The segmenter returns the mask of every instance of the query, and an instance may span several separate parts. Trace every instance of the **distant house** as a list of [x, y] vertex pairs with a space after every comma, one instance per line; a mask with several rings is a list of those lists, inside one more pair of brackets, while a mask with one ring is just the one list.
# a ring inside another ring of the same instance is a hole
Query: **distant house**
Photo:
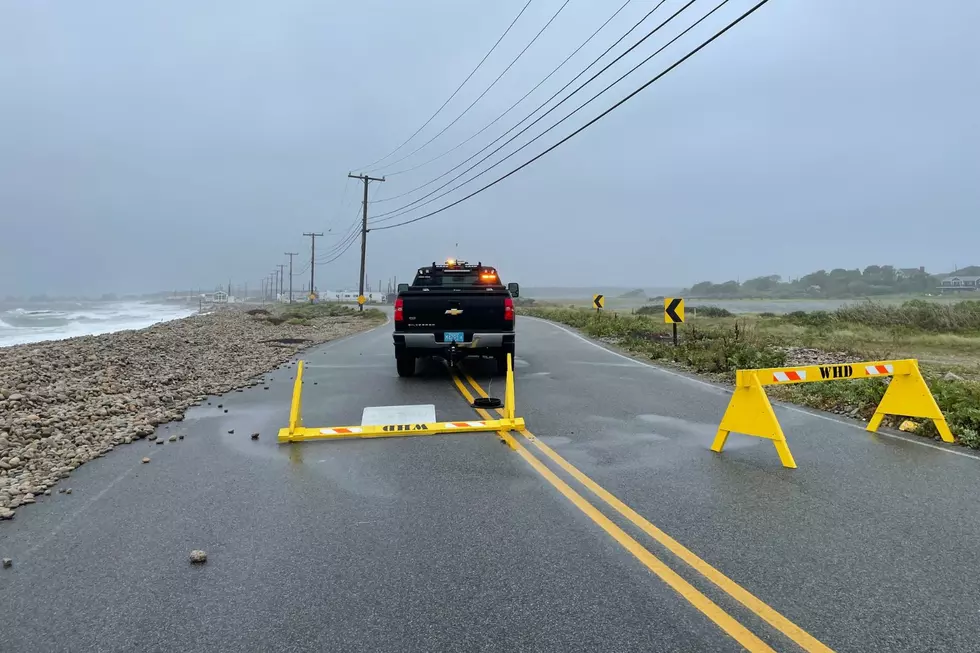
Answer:
[[980, 276], [957, 276], [944, 277], [941, 281], [939, 288], [942, 292], [947, 292], [980, 291]]
[[917, 268], [901, 268], [895, 271], [896, 280], [908, 279], [920, 275], [926, 274], [924, 265]]

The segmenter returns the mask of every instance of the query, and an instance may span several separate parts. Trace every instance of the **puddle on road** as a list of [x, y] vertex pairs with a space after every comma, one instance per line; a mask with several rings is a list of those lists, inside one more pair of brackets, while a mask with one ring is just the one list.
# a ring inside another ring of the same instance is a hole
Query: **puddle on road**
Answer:
[[[698, 422], [656, 414], [640, 414], [633, 417], [623, 419], [604, 416], [590, 416], [587, 424], [576, 430], [584, 436], [577, 436], [575, 431], [568, 435], [540, 436], [546, 443], [558, 445], [580, 445], [594, 447], [628, 447], [636, 444], [672, 442], [685, 447], [709, 449], [717, 432], [717, 424]], [[731, 434], [725, 448], [748, 448], [759, 444], [759, 438], [741, 437], [737, 434]]]

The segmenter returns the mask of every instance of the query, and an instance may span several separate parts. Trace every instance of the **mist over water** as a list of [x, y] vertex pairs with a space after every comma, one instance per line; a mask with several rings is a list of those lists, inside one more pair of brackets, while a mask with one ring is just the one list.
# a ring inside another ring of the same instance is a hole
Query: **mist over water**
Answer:
[[0, 304], [0, 347], [13, 345], [144, 328], [160, 322], [186, 317], [196, 312], [194, 308], [141, 302], [72, 302], [59, 302], [19, 304]]

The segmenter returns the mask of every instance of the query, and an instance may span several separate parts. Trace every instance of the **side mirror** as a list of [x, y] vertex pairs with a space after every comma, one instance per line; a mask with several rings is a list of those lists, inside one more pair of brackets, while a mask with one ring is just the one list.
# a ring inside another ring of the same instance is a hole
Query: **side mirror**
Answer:
[[409, 289], [409, 284], [405, 283], [399, 283], [397, 287], [397, 292], [400, 293]]
[[508, 283], [507, 287], [512, 297], [516, 299], [520, 296], [519, 289], [519, 283]]

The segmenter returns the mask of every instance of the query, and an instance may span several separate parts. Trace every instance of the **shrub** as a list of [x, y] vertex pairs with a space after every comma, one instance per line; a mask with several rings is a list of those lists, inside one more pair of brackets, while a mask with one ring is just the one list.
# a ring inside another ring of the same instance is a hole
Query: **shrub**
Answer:
[[894, 327], [937, 332], [973, 332], [980, 331], [980, 301], [962, 301], [951, 304], [945, 304], [920, 300], [911, 300], [899, 306], [885, 305], [869, 302], [842, 307], [835, 312], [835, 317], [842, 322], [861, 324], [873, 327], [894, 328]]
[[826, 311], [820, 310], [811, 312], [799, 311], [793, 311], [783, 316], [784, 320], [797, 325], [806, 327], [827, 328], [833, 324], [835, 316]]
[[722, 318], [733, 317], [733, 313], [727, 309], [721, 307], [708, 305], [710, 306], [698, 306], [692, 308], [698, 317], [714, 318]]

